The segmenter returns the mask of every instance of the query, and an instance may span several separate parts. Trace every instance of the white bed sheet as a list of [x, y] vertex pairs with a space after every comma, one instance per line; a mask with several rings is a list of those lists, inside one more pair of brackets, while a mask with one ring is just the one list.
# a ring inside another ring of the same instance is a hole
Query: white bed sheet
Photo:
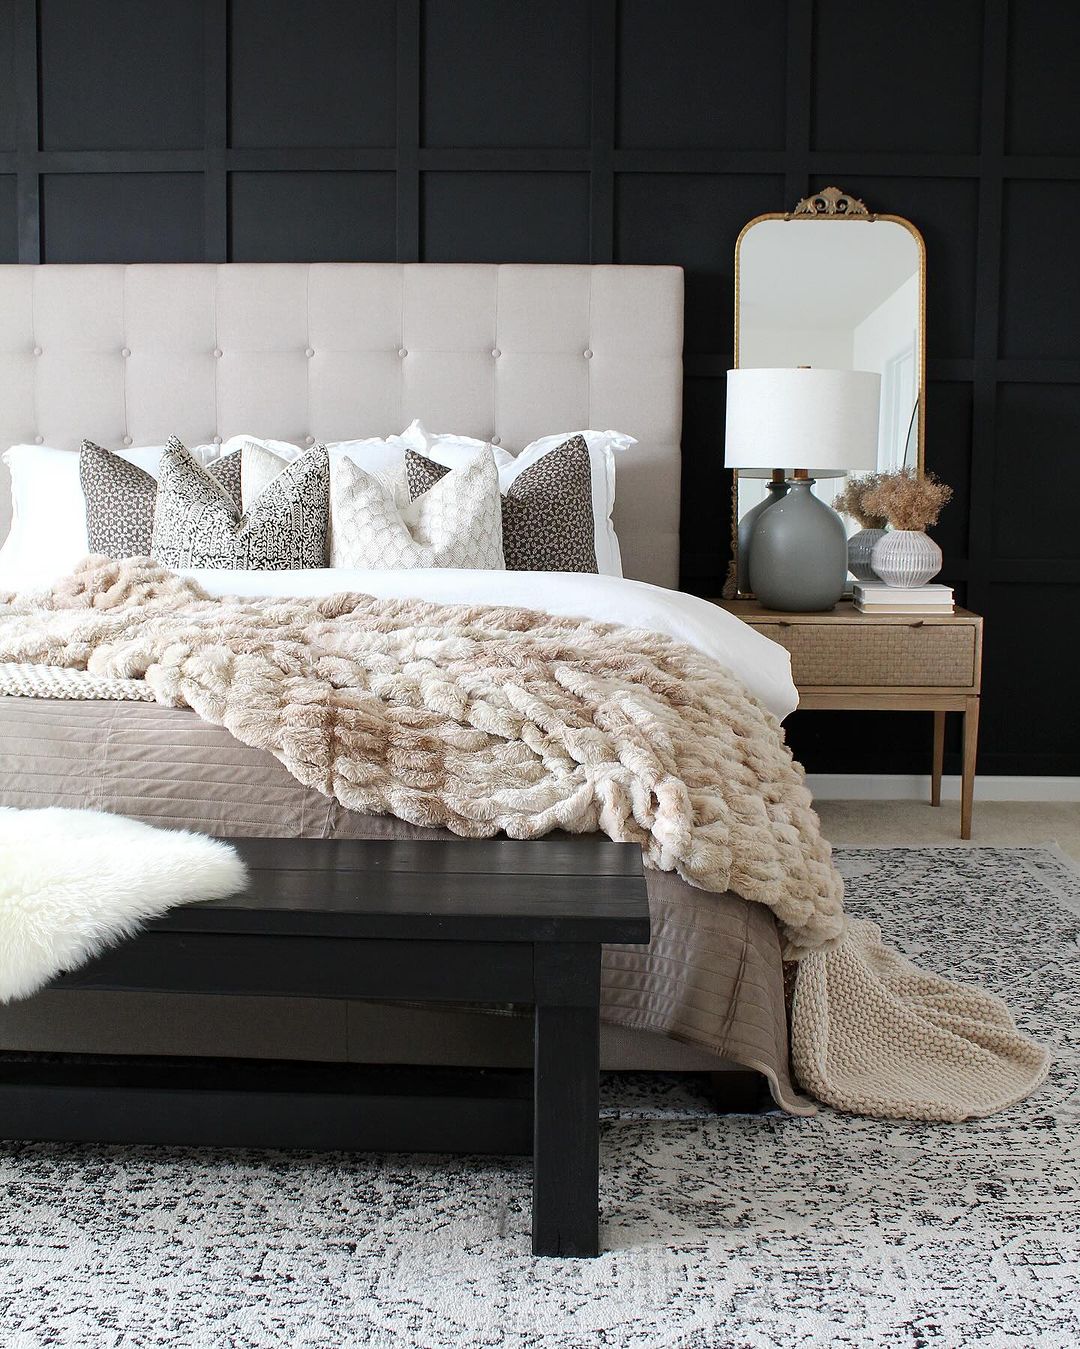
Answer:
[[186, 572], [210, 594], [258, 597], [311, 596], [353, 591], [385, 598], [416, 598], [450, 604], [497, 604], [523, 606], [562, 616], [580, 617], [658, 632], [687, 643], [731, 671], [781, 721], [797, 707], [798, 693], [792, 681], [788, 652], [718, 606], [696, 596], [629, 579], [604, 575], [450, 569], [380, 570], [310, 569], [278, 572], [195, 570]]

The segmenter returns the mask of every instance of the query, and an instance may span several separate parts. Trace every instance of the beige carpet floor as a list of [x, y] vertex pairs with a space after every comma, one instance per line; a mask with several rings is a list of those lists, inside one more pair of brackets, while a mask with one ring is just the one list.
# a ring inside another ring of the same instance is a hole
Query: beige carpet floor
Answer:
[[815, 803], [826, 837], [835, 845], [933, 846], [953, 843], [958, 846], [1032, 846], [1055, 842], [1076, 861], [1080, 861], [1080, 804], [1052, 802], [975, 802], [971, 840], [967, 843], [959, 838], [959, 802], [947, 801], [937, 808], [916, 801], [822, 801]]

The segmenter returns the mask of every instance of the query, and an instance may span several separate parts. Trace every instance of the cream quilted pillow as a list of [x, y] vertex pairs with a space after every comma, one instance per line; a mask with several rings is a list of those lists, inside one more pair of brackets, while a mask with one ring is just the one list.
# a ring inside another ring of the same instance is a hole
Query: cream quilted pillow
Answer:
[[386, 481], [345, 458], [335, 465], [332, 490], [332, 540], [331, 565], [336, 568], [383, 569], [443, 568], [504, 570], [501, 509], [498, 470], [489, 449], [461, 468], [450, 471], [426, 493], [400, 509]]

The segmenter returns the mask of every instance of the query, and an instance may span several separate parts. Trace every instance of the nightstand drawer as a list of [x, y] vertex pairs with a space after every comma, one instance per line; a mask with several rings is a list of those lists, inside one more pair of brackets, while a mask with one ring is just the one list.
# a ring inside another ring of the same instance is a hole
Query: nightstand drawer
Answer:
[[792, 656], [792, 678], [798, 687], [844, 686], [887, 687], [897, 686], [972, 687], [975, 681], [976, 630], [973, 624], [932, 624], [913, 620], [911, 624], [883, 623], [840, 624], [763, 622], [753, 624], [762, 634], [784, 646]]

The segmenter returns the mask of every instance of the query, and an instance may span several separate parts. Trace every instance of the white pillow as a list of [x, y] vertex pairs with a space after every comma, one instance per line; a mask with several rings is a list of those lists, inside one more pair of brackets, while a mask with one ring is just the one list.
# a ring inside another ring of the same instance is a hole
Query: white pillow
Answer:
[[634, 438], [617, 431], [568, 431], [543, 437], [529, 444], [516, 455], [500, 447], [491, 447], [477, 439], [446, 433], [431, 433], [418, 421], [414, 421], [399, 438], [404, 445], [450, 467], [455, 467], [482, 449], [492, 449], [499, 469], [500, 491], [505, 493], [518, 474], [533, 466], [541, 457], [575, 435], [582, 435], [589, 449], [592, 475], [592, 500], [597, 568], [601, 575], [622, 576], [621, 551], [612, 518], [615, 496], [615, 454], [637, 443]]
[[478, 454], [486, 452], [492, 455], [500, 473], [500, 482], [505, 469], [512, 468], [516, 457], [508, 450], [478, 439], [452, 433], [433, 433], [428, 431], [420, 420], [414, 420], [399, 437], [393, 438], [403, 451], [407, 448], [423, 454], [434, 461], [452, 469], [462, 467], [473, 460]]
[[[85, 514], [85, 502], [79, 477], [79, 451], [20, 443], [9, 448], [2, 457], [11, 474], [13, 515], [10, 533], [0, 552], [0, 576], [4, 585], [13, 588], [44, 583], [70, 572], [89, 551]], [[114, 453], [157, 478], [162, 446], [118, 448]], [[223, 446], [204, 445], [193, 448], [192, 455], [204, 466], [220, 457]]]
[[491, 451], [477, 455], [463, 467], [452, 470], [429, 491], [402, 509], [384, 478], [366, 471], [346, 456], [336, 464], [332, 480], [331, 511], [331, 567], [336, 568], [375, 569], [456, 568], [503, 570], [501, 501], [497, 468]]
[[[252, 506], [260, 494], [279, 473], [305, 451], [290, 443], [258, 439], [251, 437], [232, 437], [222, 448], [241, 449], [241, 493], [244, 511]], [[404, 448], [390, 441], [373, 439], [333, 443], [326, 446], [330, 459], [332, 476], [343, 459], [347, 459], [368, 472], [386, 479], [400, 477], [405, 496], [401, 498], [406, 504], [408, 500], [404, 477]]]
[[[240, 493], [246, 511], [275, 474], [307, 452], [302, 445], [295, 445], [289, 440], [267, 440], [259, 436], [231, 436], [221, 447], [222, 455], [240, 449]], [[389, 473], [404, 467], [405, 450], [397, 436], [384, 441], [374, 436], [364, 440], [340, 440], [322, 441], [330, 458], [330, 468], [343, 459], [349, 459], [370, 473]], [[252, 447], [265, 451], [265, 455], [251, 454]], [[271, 455], [277, 459], [276, 468]]]

